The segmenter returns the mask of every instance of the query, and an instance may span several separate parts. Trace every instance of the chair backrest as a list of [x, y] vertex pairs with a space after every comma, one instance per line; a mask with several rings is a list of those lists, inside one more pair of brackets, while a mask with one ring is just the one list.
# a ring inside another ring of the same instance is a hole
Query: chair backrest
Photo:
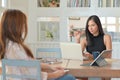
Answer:
[[61, 59], [62, 58], [61, 53], [61, 49], [59, 48], [37, 48], [36, 51], [36, 58], [56, 58]]
[[[24, 80], [22, 79], [27, 80], [41, 80], [41, 74], [40, 61], [36, 60], [28, 60], [30, 61], [26, 60], [17, 60], [13, 59], [15, 60], [11, 59], [2, 59], [2, 79], [5, 80], [10, 79], [14, 80], [12, 79], [16, 80], [20, 79], [18, 80]], [[20, 74], [14, 73], [11, 72], [11, 73], [8, 72], [10, 67], [13, 68], [15, 68], [16, 66], [16, 68], [21, 70], [23, 67], [23, 71], [24, 73], [24, 69], [34, 69], [32, 70], [36, 71], [35, 75], [33, 71], [33, 74], [29, 74], [29, 71], [27, 74], [23, 73]]]

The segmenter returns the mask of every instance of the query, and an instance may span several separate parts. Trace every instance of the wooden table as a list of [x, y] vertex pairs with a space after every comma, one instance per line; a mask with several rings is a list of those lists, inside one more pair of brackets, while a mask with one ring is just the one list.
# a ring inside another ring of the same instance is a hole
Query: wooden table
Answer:
[[69, 63], [66, 68], [67, 68], [71, 71], [68, 73], [70, 73], [77, 77], [110, 77], [114, 78], [112, 77], [119, 78], [120, 78], [120, 60], [117, 60], [107, 59], [108, 65], [102, 67], [92, 66], [81, 66], [79, 65], [83, 63], [83, 61], [75, 60], [70, 60]]
[[108, 65], [102, 67], [92, 66], [79, 66], [84, 63], [91, 62], [89, 61], [72, 60], [66, 60], [68, 61], [64, 60], [63, 59], [63, 63], [59, 64], [60, 65], [70, 70], [69, 73], [75, 76], [76, 77], [91, 77], [89, 78], [93, 77], [91, 78], [95, 77], [93, 78], [99, 78], [103, 77], [108, 78], [120, 78], [120, 59], [106, 59], [106, 60], [108, 63]]
[[[54, 64], [51, 65], [53, 66], [58, 66], [58, 65], [68, 69], [71, 71], [67, 72], [75, 76], [76, 77], [90, 77], [94, 78], [92, 77], [97, 78], [95, 77], [99, 78], [103, 77], [114, 78], [120, 78], [120, 59], [106, 59], [106, 60], [108, 63], [109, 64], [103, 67], [91, 66], [79, 66], [84, 63], [91, 62], [89, 61], [72, 60], [62, 60], [62, 63]], [[2, 69], [0, 67], [0, 75], [2, 73]]]

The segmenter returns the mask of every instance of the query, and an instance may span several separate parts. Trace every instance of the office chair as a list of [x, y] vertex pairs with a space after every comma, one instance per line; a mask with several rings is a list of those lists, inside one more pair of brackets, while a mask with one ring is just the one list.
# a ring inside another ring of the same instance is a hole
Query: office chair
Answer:
[[[24, 60], [20, 60], [6, 59], [2, 59], [2, 80], [10, 80], [8, 79], [13, 80], [14, 79], [15, 80], [19, 80], [17, 79], [21, 80], [25, 79], [26, 80], [41, 80], [41, 72], [40, 65], [40, 61], [36, 60], [29, 60], [31, 61]], [[19, 69], [19, 71], [23, 70], [23, 72], [27, 71], [25, 70], [29, 68], [29, 69], [33, 69], [35, 71], [35, 75], [34, 73], [30, 74], [29, 75], [29, 70], [26, 75], [26, 73], [19, 73], [21, 74], [9, 72], [9, 70], [10, 68], [15, 69], [13, 68]]]
[[36, 59], [40, 59], [41, 61], [42, 62], [51, 64], [56, 63], [61, 63], [62, 62], [61, 57], [62, 59], [61, 50], [60, 48], [37, 48], [36, 51]]
[[62, 55], [61, 57], [61, 49], [59, 48], [37, 48], [36, 51], [36, 58], [56, 58], [61, 59]]

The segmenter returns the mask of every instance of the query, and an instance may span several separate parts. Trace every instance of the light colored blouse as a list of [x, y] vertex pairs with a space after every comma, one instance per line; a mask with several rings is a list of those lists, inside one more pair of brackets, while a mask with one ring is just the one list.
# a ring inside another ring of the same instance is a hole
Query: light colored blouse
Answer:
[[[34, 60], [32, 58], [28, 57], [25, 51], [22, 46], [14, 42], [10, 41], [9, 41], [7, 45], [5, 56], [5, 58], [10, 59], [15, 59], [28, 60]], [[17, 74], [27, 74], [28, 73], [33, 75], [33, 74], [37, 72], [35, 72], [36, 70], [35, 69], [23, 68], [22, 69], [17, 67], [12, 68], [14, 67], [8, 69], [11, 69], [7, 71], [9, 72], [12, 73], [10, 72]], [[45, 72], [41, 72], [41, 74], [42, 80], [47, 80], [47, 73]], [[16, 80], [22, 80], [20, 79], [13, 79]], [[25, 79], [23, 80], [27, 80], [29, 79]]]

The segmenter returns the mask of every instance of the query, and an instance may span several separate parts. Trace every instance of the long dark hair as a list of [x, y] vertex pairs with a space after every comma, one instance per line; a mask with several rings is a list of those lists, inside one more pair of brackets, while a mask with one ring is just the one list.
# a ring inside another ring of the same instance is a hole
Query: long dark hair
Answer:
[[99, 35], [104, 35], [104, 31], [103, 30], [102, 25], [98, 16], [94, 15], [93, 15], [89, 17], [86, 23], [86, 26], [85, 31], [86, 35], [87, 45], [90, 46], [94, 45], [93, 40], [92, 42], [93, 36], [89, 31], [88, 28], [88, 23], [91, 19], [92, 20], [97, 24], [99, 32]]
[[26, 52], [26, 53], [29, 57], [33, 57], [33, 54], [32, 53], [24, 43], [24, 41], [27, 35], [28, 31], [27, 26], [28, 28], [27, 23], [27, 18], [25, 14], [19, 10], [13, 9], [9, 9], [5, 11], [4, 11], [1, 19], [0, 28], [0, 57], [1, 59], [4, 58], [6, 46], [7, 43], [5, 42], [8, 40], [15, 42], [19, 44], [23, 47]]

